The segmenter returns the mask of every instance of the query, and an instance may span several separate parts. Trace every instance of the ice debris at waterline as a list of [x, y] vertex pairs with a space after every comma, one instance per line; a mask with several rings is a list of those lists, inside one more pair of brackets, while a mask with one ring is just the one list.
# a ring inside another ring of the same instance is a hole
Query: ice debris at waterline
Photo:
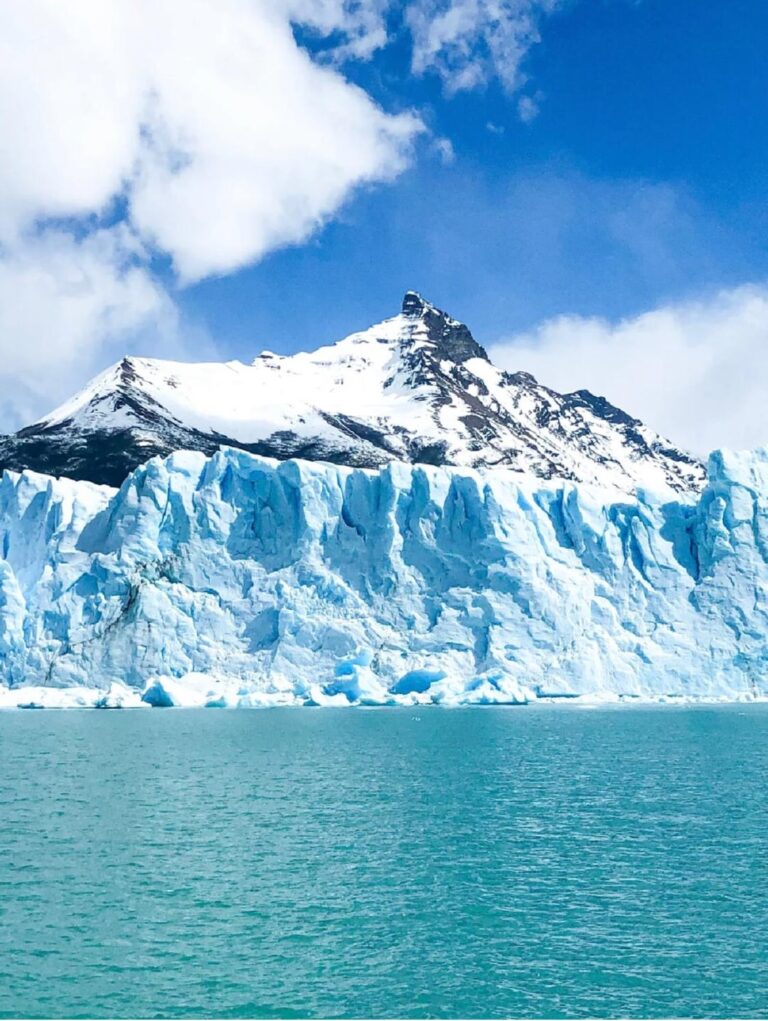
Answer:
[[678, 501], [641, 491], [635, 496], [562, 481], [547, 482], [498, 470], [446, 469], [395, 463], [373, 471], [317, 463], [271, 460], [226, 448], [210, 458], [189, 451], [151, 460], [132, 474], [119, 490], [35, 474], [6, 472], [0, 483], [0, 706], [207, 706], [515, 703], [544, 698], [742, 699], [768, 696], [768, 452], [712, 454], [707, 485], [699, 498]]

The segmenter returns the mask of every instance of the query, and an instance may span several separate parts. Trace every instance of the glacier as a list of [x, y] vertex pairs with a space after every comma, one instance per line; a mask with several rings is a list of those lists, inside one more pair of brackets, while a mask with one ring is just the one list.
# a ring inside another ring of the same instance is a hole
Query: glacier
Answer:
[[524, 476], [501, 469], [443, 468], [394, 462], [375, 470], [313, 462], [279, 461], [225, 447], [212, 456], [186, 451], [151, 459], [127, 478], [120, 489], [8, 470], [0, 481], [0, 706], [179, 706], [502, 704], [542, 700], [615, 701], [702, 699], [745, 700], [768, 697], [768, 451], [714, 453], [709, 459], [707, 484], [700, 494], [672, 499], [668, 491], [627, 493], [604, 487]]

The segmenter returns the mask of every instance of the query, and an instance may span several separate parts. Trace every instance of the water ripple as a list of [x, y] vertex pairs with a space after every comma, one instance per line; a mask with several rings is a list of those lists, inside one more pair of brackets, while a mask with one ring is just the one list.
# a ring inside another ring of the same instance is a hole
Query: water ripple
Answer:
[[768, 864], [768, 708], [720, 708], [572, 711], [555, 708], [424, 711], [417, 720], [400, 710], [0, 714], [0, 1016], [95, 1017], [442, 1017], [768, 1016], [765, 995]]

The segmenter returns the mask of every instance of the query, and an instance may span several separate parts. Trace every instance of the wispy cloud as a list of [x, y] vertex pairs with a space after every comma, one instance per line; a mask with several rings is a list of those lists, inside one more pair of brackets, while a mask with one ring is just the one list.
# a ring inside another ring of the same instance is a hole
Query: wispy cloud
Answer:
[[509, 92], [515, 91], [527, 81], [521, 66], [531, 47], [540, 41], [540, 24], [543, 18], [565, 4], [569, 0], [405, 0], [286, 0], [273, 0], [291, 19], [328, 40], [326, 55], [339, 62], [349, 59], [367, 59], [391, 41], [387, 23], [394, 13], [404, 22], [411, 35], [413, 69], [416, 74], [435, 73], [441, 78], [448, 94], [486, 85], [493, 78], [498, 78]]
[[449, 94], [475, 88], [487, 83], [491, 78], [498, 78], [508, 91], [513, 92], [522, 86], [526, 79], [522, 66], [529, 49], [540, 40], [540, 19], [562, 5], [562, 0], [415, 0], [407, 6], [405, 16], [413, 37], [413, 68], [416, 73], [436, 72], [442, 79]]
[[539, 92], [533, 95], [523, 95], [518, 99], [517, 108], [519, 117], [523, 123], [528, 124], [533, 122], [539, 114], [540, 110], [540, 105], [543, 95]]
[[349, 59], [366, 60], [388, 43], [387, 20], [388, 13], [393, 4], [393, 0], [294, 0], [273, 0], [275, 8], [303, 27], [315, 31], [321, 38], [329, 41], [329, 53], [338, 63]]

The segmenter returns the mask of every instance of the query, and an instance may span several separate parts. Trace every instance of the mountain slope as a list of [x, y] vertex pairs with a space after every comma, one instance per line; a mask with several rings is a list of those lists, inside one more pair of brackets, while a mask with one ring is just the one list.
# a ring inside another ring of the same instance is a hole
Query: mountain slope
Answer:
[[638, 485], [684, 492], [700, 489], [704, 475], [702, 465], [605, 400], [584, 390], [562, 395], [539, 384], [529, 373], [505, 373], [494, 367], [467, 328], [412, 292], [406, 293], [399, 315], [315, 352], [283, 356], [264, 351], [250, 366], [239, 362], [194, 364], [135, 358], [126, 359], [93, 380], [83, 391], [44, 419], [0, 441], [0, 468], [34, 470], [114, 485], [150, 456], [190, 448], [210, 455], [223, 444], [279, 459], [301, 458], [375, 469], [393, 460], [440, 465], [507, 468], [541, 477], [600, 483], [629, 492]]

